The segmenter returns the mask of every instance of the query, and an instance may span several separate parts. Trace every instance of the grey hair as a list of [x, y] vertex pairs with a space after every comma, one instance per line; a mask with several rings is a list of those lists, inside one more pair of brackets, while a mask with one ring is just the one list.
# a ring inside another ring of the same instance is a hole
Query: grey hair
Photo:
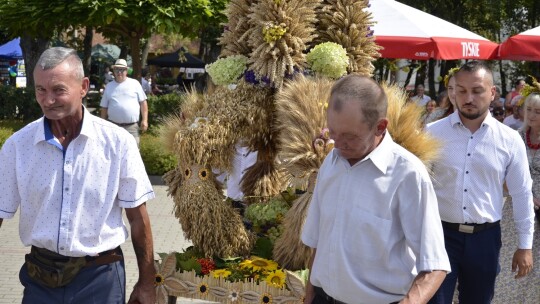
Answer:
[[67, 60], [71, 68], [73, 74], [78, 80], [82, 80], [84, 77], [84, 71], [82, 62], [77, 53], [74, 49], [61, 47], [53, 47], [44, 51], [41, 55], [35, 67], [44, 70], [52, 69], [59, 65]]

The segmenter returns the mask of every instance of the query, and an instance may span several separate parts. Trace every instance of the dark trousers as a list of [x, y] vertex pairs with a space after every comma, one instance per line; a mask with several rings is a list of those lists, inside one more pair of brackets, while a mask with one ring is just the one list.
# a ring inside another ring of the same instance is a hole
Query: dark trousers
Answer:
[[460, 304], [489, 304], [494, 296], [495, 281], [496, 277], [500, 270], [499, 261], [499, 255], [501, 247], [501, 229], [498, 224], [497, 226], [472, 234], [461, 232], [444, 227], [445, 247], [450, 260], [451, 268], [451, 273], [448, 274], [438, 291], [430, 301], [429, 304], [451, 304], [456, 285], [458, 281], [459, 301]]
[[124, 260], [99, 266], [92, 266], [83, 268], [77, 275], [72, 282], [65, 286], [57, 288], [51, 288], [44, 286], [33, 279], [28, 274], [26, 264], [22, 266], [19, 274], [19, 278], [24, 288], [22, 304], [48, 304], [52, 303], [79, 304], [125, 304], [125, 284], [126, 284]]

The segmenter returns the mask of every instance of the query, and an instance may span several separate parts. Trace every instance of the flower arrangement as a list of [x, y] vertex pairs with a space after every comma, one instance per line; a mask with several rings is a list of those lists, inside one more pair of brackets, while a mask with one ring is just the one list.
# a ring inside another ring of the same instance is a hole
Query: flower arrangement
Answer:
[[339, 44], [332, 42], [324, 42], [314, 47], [307, 55], [307, 60], [308, 64], [313, 71], [321, 74], [330, 78], [339, 78], [347, 73], [347, 68], [349, 65], [349, 58], [345, 49]]
[[165, 304], [169, 295], [176, 296], [180, 295], [198, 297], [196, 298], [219, 300], [228, 303], [256, 302], [263, 303], [280, 303], [303, 302], [304, 286], [309, 274], [307, 270], [294, 273], [281, 269], [275, 261], [255, 256], [245, 259], [238, 258], [222, 259], [197, 258], [197, 251], [191, 246], [186, 251], [167, 254], [160, 254], [162, 260], [161, 264], [155, 263], [156, 274], [155, 279], [156, 294], [158, 304]]
[[235, 55], [224, 58], [221, 58], [211, 64], [206, 65], [205, 69], [211, 77], [213, 82], [217, 85], [224, 85], [235, 84], [238, 80], [243, 74], [246, 69], [248, 58], [242, 55]]

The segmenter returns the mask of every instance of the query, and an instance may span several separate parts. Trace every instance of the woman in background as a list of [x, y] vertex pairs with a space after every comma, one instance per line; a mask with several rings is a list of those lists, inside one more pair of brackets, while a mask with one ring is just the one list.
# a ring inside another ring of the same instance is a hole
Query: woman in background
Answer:
[[[540, 263], [540, 248], [539, 235], [540, 233], [538, 223], [540, 203], [540, 97], [540, 87], [538, 87], [536, 93], [532, 93], [520, 101], [523, 105], [525, 118], [522, 126], [519, 132], [525, 143], [531, 175], [533, 182], [532, 186], [533, 200], [537, 220], [535, 224], [534, 240], [532, 250], [534, 263]], [[515, 279], [516, 273], [511, 271], [511, 265], [501, 265], [501, 271], [497, 278], [495, 290], [495, 294], [492, 304], [525, 303], [539, 303], [540, 297], [540, 268], [535, 265], [532, 271], [526, 277], [519, 279]], [[503, 214], [501, 222], [502, 244], [499, 261], [511, 261], [514, 252], [517, 247], [517, 235], [514, 225], [512, 213], [513, 213], [511, 197], [507, 196], [503, 210]]]

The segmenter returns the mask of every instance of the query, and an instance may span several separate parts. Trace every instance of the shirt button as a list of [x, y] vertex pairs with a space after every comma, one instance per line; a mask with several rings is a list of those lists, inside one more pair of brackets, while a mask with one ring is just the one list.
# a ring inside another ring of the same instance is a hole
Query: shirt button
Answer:
[[468, 172], [470, 171], [466, 171], [466, 174], [470, 173]]
[[66, 163], [68, 165], [72, 162], [69, 160], [67, 160]]
[[69, 192], [69, 187], [66, 187], [64, 190], [67, 192]]
[[463, 207], [464, 210], [466, 210], [466, 207]]
[[470, 153], [468, 153], [467, 156], [470, 156]]
[[464, 192], [467, 192], [467, 189], [464, 189]]

